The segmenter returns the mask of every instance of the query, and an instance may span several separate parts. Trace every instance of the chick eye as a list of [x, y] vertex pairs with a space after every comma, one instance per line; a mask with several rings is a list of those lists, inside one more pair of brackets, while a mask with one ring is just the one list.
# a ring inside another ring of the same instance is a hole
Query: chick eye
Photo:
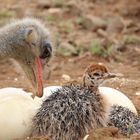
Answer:
[[100, 76], [99, 73], [94, 73], [94, 76]]
[[92, 75], [89, 74], [89, 77], [92, 78]]

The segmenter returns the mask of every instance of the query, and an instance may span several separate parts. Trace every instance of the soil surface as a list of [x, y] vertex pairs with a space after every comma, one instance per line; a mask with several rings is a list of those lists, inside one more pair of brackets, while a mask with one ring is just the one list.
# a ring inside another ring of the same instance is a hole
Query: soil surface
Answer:
[[[0, 0], [1, 4], [0, 17], [0, 25], [4, 25], [4, 23], [9, 22], [9, 19], [20, 18], [27, 16], [34, 16], [40, 18], [50, 29], [52, 35], [52, 39], [55, 49], [55, 54], [52, 61], [50, 63], [50, 67], [45, 69], [44, 76], [44, 86], [61, 85], [73, 80], [80, 80], [85, 69], [89, 64], [96, 63], [102, 63], [106, 65], [111, 72], [123, 74], [122, 77], [113, 79], [103, 84], [112, 87], [121, 91], [131, 99], [140, 115], [140, 0], [117, 0], [102, 0], [104, 1], [96, 0], [72, 0], [68, 1], [64, 0], [50, 0], [47, 2], [44, 0], [37, 1], [33, 0], [28, 1], [8, 0]], [[20, 67], [12, 60], [3, 59], [5, 60], [0, 60], [0, 88], [7, 87], [19, 87], [29, 91], [32, 90], [30, 85]], [[117, 129], [112, 127], [110, 128], [105, 128], [97, 130], [90, 135], [87, 140], [97, 139], [110, 140], [116, 140], [128, 139], [119, 133]], [[93, 47], [99, 44], [94, 44], [99, 38], [99, 43], [103, 46], [100, 51], [90, 50], [92, 41], [93, 43]], [[105, 52], [108, 48], [110, 43], [113, 47], [110, 54]], [[41, 137], [39, 138], [34, 138], [31, 140], [49, 140], [49, 138]], [[129, 139], [140, 139], [140, 135], [133, 135]]]

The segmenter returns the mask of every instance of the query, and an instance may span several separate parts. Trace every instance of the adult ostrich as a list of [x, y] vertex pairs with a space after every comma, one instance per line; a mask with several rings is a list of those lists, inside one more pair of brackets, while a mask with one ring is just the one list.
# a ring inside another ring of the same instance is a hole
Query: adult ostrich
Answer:
[[48, 30], [45, 27], [39, 20], [31, 18], [25, 18], [21, 20], [16, 20], [16, 21], [5, 26], [0, 29], [0, 59], [7, 58], [12, 58], [16, 60], [20, 65], [24, 71], [27, 77], [31, 83], [32, 84], [34, 96], [39, 96], [40, 98], [43, 94], [42, 71], [42, 68], [49, 60], [52, 55], [52, 48], [50, 42]]
[[[32, 85], [34, 90], [34, 96], [39, 96], [40, 98], [43, 94], [43, 87], [41, 71], [43, 66], [48, 62], [52, 55], [52, 48], [50, 43], [48, 31], [42, 23], [38, 20], [30, 18], [26, 18], [21, 20], [16, 20], [16, 21], [5, 26], [0, 29], [0, 59], [8, 58], [12, 58], [16, 60], [21, 66]], [[9, 140], [17, 138], [25, 138], [30, 135], [32, 128], [31, 124], [32, 120], [32, 116], [34, 116], [37, 110], [40, 105], [39, 102], [35, 102], [28, 93], [20, 89], [7, 87], [8, 88], [0, 89], [0, 140]]]

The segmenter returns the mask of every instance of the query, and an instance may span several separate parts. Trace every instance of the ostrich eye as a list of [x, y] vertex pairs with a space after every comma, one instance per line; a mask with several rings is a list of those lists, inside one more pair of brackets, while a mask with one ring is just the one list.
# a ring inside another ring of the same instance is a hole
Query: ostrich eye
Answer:
[[94, 73], [94, 76], [100, 76], [99, 73]]
[[43, 47], [43, 50], [40, 56], [41, 59], [44, 59], [48, 57], [51, 57], [52, 53], [52, 48], [50, 43], [45, 43]]

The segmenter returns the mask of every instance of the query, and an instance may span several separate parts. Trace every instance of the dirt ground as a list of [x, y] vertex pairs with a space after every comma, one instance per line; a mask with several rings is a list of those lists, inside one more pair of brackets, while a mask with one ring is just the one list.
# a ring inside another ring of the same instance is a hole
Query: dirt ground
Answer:
[[[68, 0], [70, 1], [62, 0], [47, 0], [49, 1], [42, 0], [38, 1], [34, 0], [27, 1], [21, 0], [0, 0], [1, 3], [0, 8], [0, 25], [3, 25], [10, 20], [14, 18], [20, 18], [28, 16], [34, 16], [41, 19], [49, 28], [52, 35], [52, 40], [55, 50], [55, 54], [52, 61], [50, 63], [50, 67], [45, 70], [45, 76], [47, 74], [44, 79], [45, 86], [56, 85], [61, 85], [71, 80], [77, 79], [80, 80], [85, 69], [89, 64], [101, 62], [106, 65], [111, 72], [123, 74], [122, 78], [116, 78], [110, 81], [107, 81], [104, 85], [116, 88], [126, 94], [133, 102], [140, 116], [140, 0], [117, 0], [119, 1], [111, 0]], [[0, 60], [0, 88], [7, 87], [20, 87], [30, 91], [31, 87], [19, 66], [14, 64], [12, 60], [8, 60]], [[96, 139], [95, 140], [101, 139], [105, 140], [128, 139], [118, 133], [118, 131], [114, 128], [106, 128], [93, 132], [88, 140]], [[140, 139], [140, 136], [136, 135], [129, 139]], [[40, 138], [34, 138], [34, 140], [48, 140], [44, 137]], [[111, 53], [108, 51], [111, 43]], [[95, 50], [94, 47], [99, 47], [99, 50]]]

